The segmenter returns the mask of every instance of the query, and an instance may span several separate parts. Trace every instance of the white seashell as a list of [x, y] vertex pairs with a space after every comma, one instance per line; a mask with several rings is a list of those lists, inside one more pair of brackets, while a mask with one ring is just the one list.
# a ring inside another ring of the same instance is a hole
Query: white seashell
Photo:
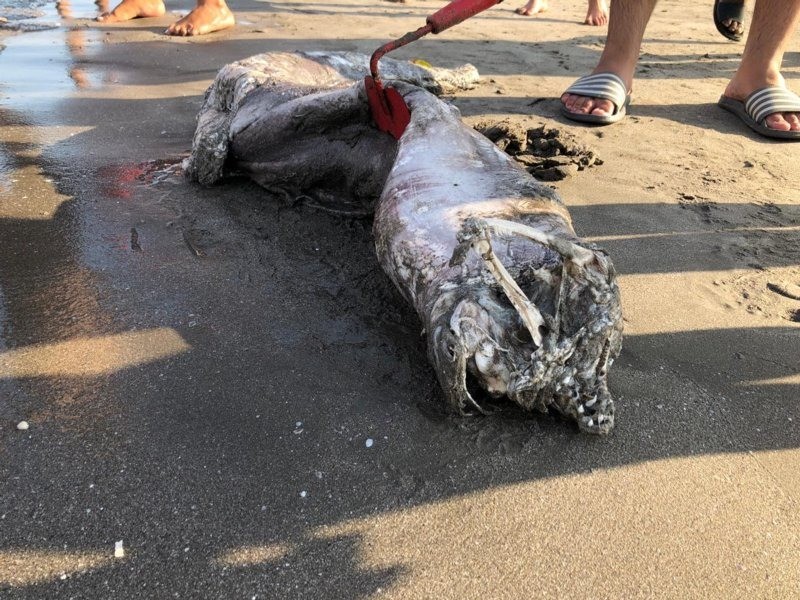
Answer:
[[29, 424], [28, 422], [23, 420], [24, 421], [20, 421], [17, 425], [16, 428], [21, 431], [25, 431], [29, 429]]
[[125, 555], [125, 551], [123, 545], [123, 540], [115, 541], [114, 554], [114, 558], [123, 558]]

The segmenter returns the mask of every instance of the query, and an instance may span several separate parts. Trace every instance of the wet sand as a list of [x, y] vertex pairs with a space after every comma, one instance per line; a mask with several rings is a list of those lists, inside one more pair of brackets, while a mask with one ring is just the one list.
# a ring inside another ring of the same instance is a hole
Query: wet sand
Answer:
[[[582, 25], [584, 4], [558, 1], [542, 18], [519, 18], [506, 3], [461, 26], [397, 53], [448, 67], [471, 61], [483, 75], [482, 85], [453, 99], [471, 125], [508, 121], [518, 127], [556, 126], [592, 149], [604, 162], [554, 184], [569, 206], [579, 233], [607, 247], [619, 272], [627, 327], [623, 353], [610, 374], [617, 401], [617, 428], [609, 438], [591, 438], [555, 417], [507, 411], [489, 418], [463, 419], [445, 413], [415, 319], [376, 264], [368, 219], [341, 218], [272, 196], [243, 179], [204, 189], [182, 179], [177, 165], [188, 150], [203, 92], [221, 64], [268, 50], [325, 49], [370, 51], [384, 40], [416, 27], [439, 5], [433, 2], [385, 3], [231, 2], [240, 22], [233, 30], [195, 39], [170, 39], [160, 33], [176, 16], [100, 27], [89, 20], [96, 8], [86, 0], [70, 2], [73, 18], [59, 19], [52, 4], [41, 3], [46, 31], [2, 33], [0, 106], [0, 596], [11, 598], [274, 598], [795, 597], [800, 583], [800, 475], [800, 302], [790, 294], [800, 282], [800, 145], [760, 140], [715, 105], [743, 47], [720, 38], [711, 21], [711, 5], [662, 1], [646, 34], [630, 117], [614, 127], [588, 130], [560, 120], [556, 98], [572, 80], [595, 65], [604, 32]], [[795, 37], [783, 69], [790, 87], [800, 91], [800, 37]], [[119, 539], [126, 555], [113, 557]]]

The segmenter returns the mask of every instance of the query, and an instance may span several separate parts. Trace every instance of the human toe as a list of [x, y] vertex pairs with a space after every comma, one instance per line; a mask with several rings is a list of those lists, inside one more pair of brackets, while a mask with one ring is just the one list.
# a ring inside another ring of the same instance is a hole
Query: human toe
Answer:
[[585, 24], [592, 26], [602, 26], [607, 23], [607, 19], [606, 15], [601, 13], [601, 14], [588, 14], [585, 20]]
[[783, 114], [779, 113], [768, 115], [765, 120], [767, 127], [774, 130], [783, 131], [787, 131], [791, 130], [791, 124], [785, 119]]
[[791, 131], [800, 131], [800, 114], [796, 113], [785, 113], [784, 116], [785, 120], [789, 123]]
[[170, 25], [166, 31], [167, 35], [178, 36], [184, 36], [188, 35], [187, 30], [188, 28], [188, 24], [179, 21]]
[[565, 103], [565, 107], [571, 112], [580, 112], [586, 98], [576, 95], [570, 94], [566, 102]]
[[598, 99], [594, 101], [591, 111], [591, 114], [602, 116], [608, 116], [613, 114], [614, 110], [614, 104], [610, 100], [604, 99]]
[[573, 112], [587, 114], [591, 113], [593, 109], [595, 104], [595, 99], [588, 97], [579, 97], [575, 103]]
[[745, 31], [742, 23], [734, 19], [726, 19], [722, 21], [722, 25], [732, 34], [741, 34]]
[[562, 103], [567, 109], [571, 109], [576, 99], [575, 95], [567, 93], [563, 93], [560, 99]]

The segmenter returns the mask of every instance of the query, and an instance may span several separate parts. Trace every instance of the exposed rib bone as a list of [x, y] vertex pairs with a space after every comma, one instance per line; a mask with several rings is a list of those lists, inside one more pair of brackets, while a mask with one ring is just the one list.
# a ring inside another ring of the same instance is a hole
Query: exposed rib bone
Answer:
[[556, 237], [521, 223], [493, 218], [487, 218], [483, 220], [489, 228], [497, 234], [506, 235], [518, 235], [527, 238], [551, 248], [573, 263], [577, 266], [584, 267], [596, 257], [594, 252], [562, 237]]
[[461, 236], [463, 242], [468, 242], [482, 258], [486, 267], [501, 287], [509, 300], [519, 314], [524, 324], [528, 330], [536, 346], [541, 346], [543, 337], [538, 328], [546, 323], [540, 312], [519, 287], [510, 274], [494, 253], [491, 244], [491, 239], [486, 221], [470, 218], [465, 221]]

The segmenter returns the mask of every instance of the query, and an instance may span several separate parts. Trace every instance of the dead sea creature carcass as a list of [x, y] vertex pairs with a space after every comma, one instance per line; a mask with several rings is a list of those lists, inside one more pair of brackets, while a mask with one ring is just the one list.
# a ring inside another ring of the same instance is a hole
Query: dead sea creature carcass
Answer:
[[[347, 80], [355, 60], [318, 54], [306, 55], [261, 55], [258, 73], [275, 72], [253, 85], [252, 67], [226, 68], [237, 76], [220, 74], [208, 94], [204, 111], [186, 171], [196, 179], [208, 181], [221, 174], [219, 156], [269, 189], [295, 194], [376, 201], [373, 227], [378, 258], [385, 272], [417, 311], [427, 335], [428, 353], [449, 404], [463, 413], [487, 411], [483, 395], [507, 397], [528, 410], [554, 409], [575, 420], [582, 431], [607, 434], [614, 426], [614, 403], [607, 385], [608, 370], [620, 350], [622, 326], [619, 293], [612, 264], [605, 252], [582, 242], [574, 232], [568, 212], [553, 190], [538, 182], [488, 140], [462, 123], [457, 111], [417, 85], [425, 83], [410, 76], [395, 84], [411, 109], [411, 122], [399, 142], [371, 126], [363, 85]], [[209, 162], [209, 140], [225, 140], [225, 150]], [[320, 71], [325, 73], [298, 82], [298, 73]], [[232, 101], [244, 80], [251, 87]], [[277, 68], [284, 61], [291, 61], [292, 69]]]

